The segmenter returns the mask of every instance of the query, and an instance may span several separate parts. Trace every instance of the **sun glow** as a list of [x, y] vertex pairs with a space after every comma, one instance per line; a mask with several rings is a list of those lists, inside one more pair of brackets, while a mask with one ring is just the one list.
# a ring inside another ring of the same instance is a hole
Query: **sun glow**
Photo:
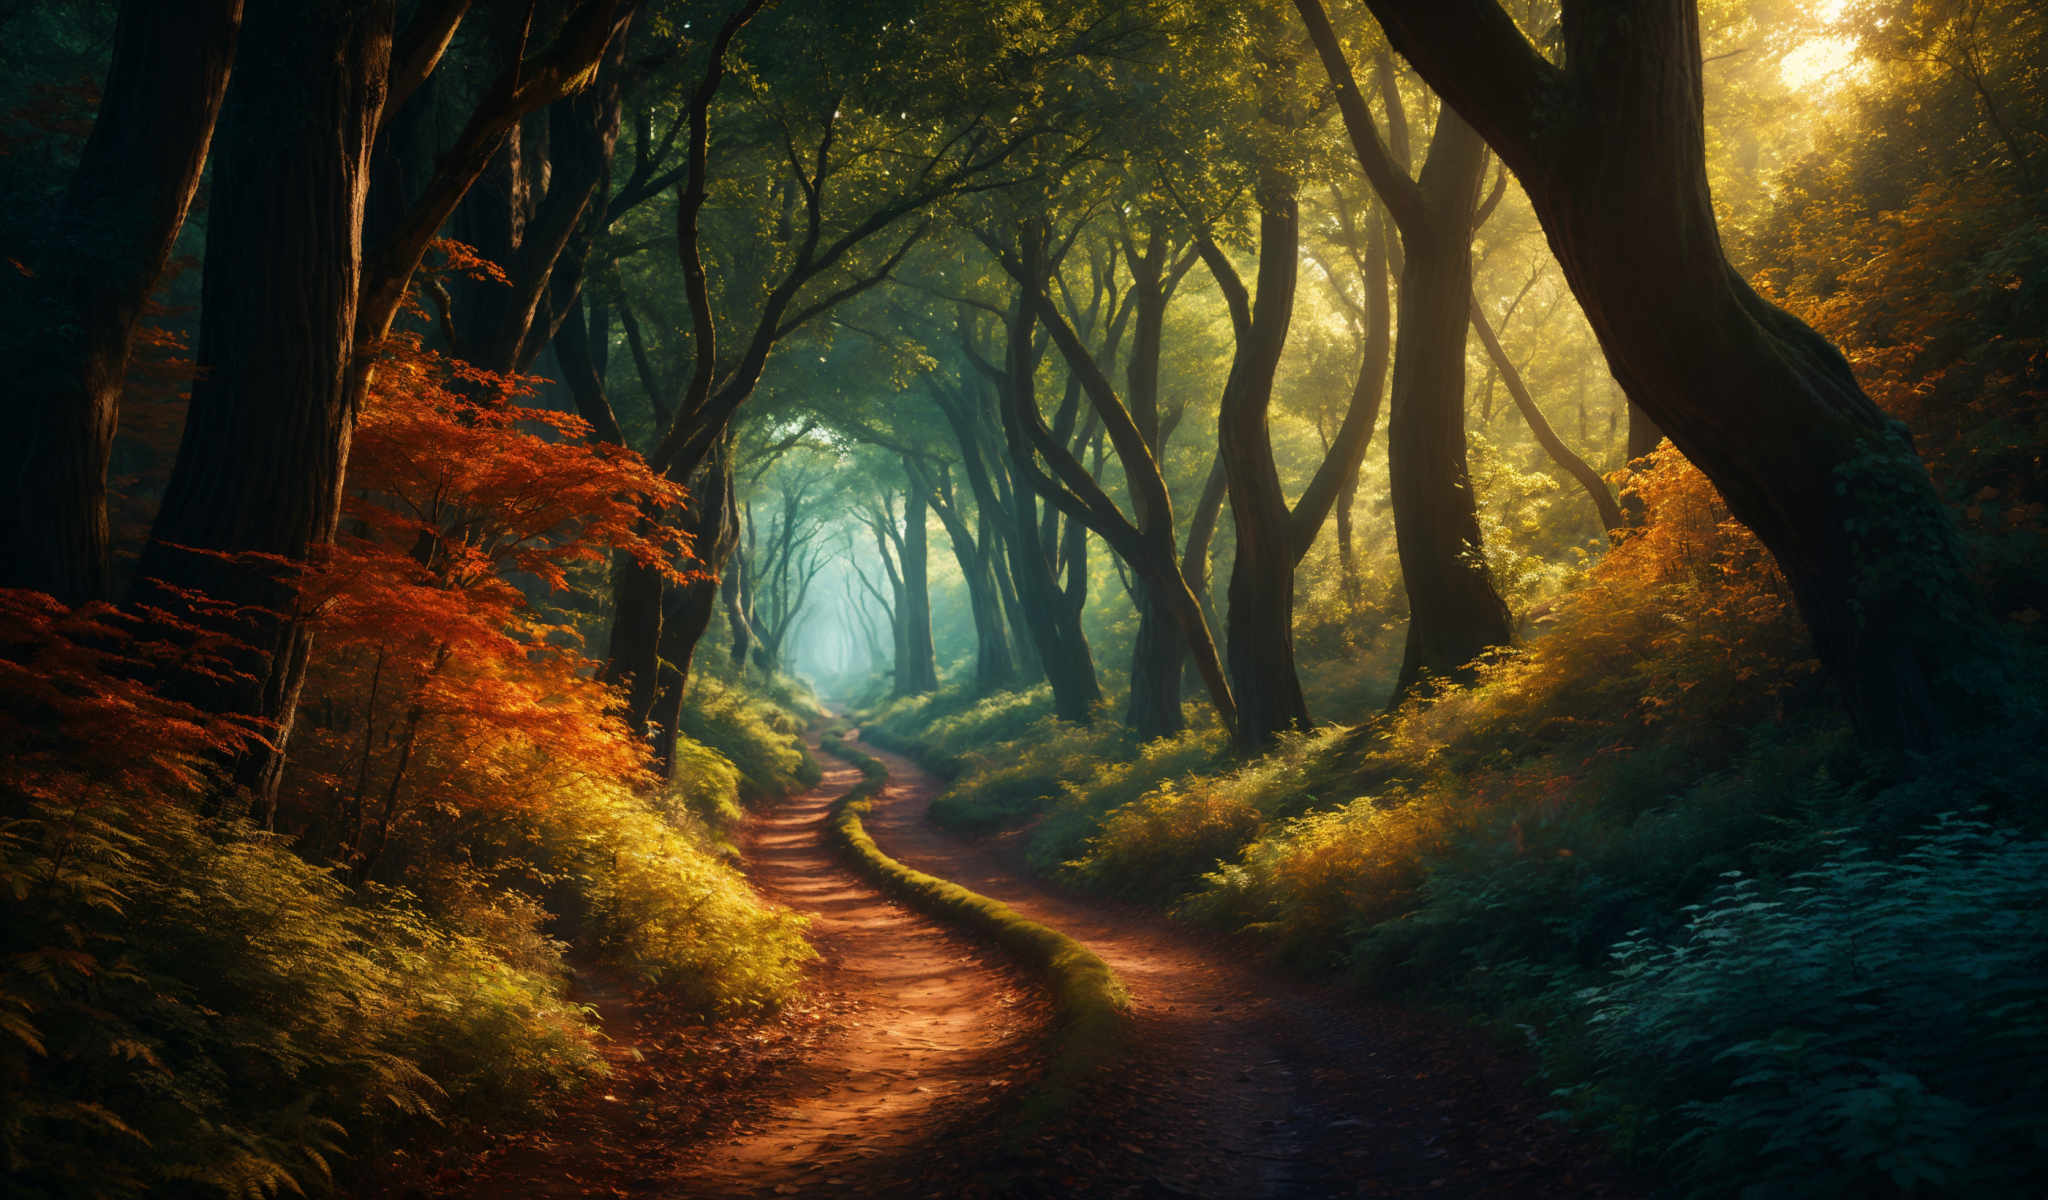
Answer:
[[1781, 79], [1788, 87], [1801, 92], [1824, 94], [1832, 92], [1856, 74], [1856, 39], [1851, 33], [1841, 32], [1840, 20], [1846, 0], [1825, 0], [1816, 6], [1817, 28], [1839, 32], [1823, 32], [1802, 41], [1783, 56], [1779, 66]]

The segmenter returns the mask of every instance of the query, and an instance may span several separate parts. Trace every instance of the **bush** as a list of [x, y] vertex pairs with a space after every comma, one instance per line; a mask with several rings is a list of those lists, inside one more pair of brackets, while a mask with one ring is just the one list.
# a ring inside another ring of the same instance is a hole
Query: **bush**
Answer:
[[478, 1121], [529, 1116], [600, 1067], [581, 1009], [558, 998], [558, 979], [517, 970], [483, 941], [423, 918], [400, 893], [361, 900], [268, 836], [200, 819], [178, 804], [103, 805], [33, 806], [0, 827], [0, 906], [5, 950], [0, 975], [0, 1129], [8, 1192], [16, 1196], [116, 1196], [191, 1190], [240, 1196], [323, 1189], [341, 1153], [370, 1150], [401, 1125], [433, 1116]]
[[742, 797], [751, 802], [788, 795], [816, 782], [821, 776], [802, 749], [798, 736], [805, 725], [800, 717], [704, 675], [693, 676], [681, 710], [679, 725], [684, 735], [721, 754], [739, 773]]
[[633, 971], [645, 984], [668, 991], [699, 1011], [718, 1016], [757, 1012], [777, 1007], [794, 993], [815, 954], [803, 936], [804, 919], [760, 900], [736, 865], [713, 851], [701, 823], [662, 819], [628, 790], [600, 791], [559, 806], [539, 833], [544, 859], [569, 875], [584, 907], [583, 927], [594, 949]]
[[2048, 1117], [2039, 1086], [2048, 1062], [2048, 842], [1950, 816], [1888, 858], [1842, 842], [1824, 862], [1773, 887], [1737, 874], [1709, 904], [1694, 910], [1683, 937], [1671, 944], [1639, 937], [1616, 948], [1617, 978], [1583, 994], [1606, 1077], [1581, 1099], [1592, 1105], [1642, 1105], [1681, 1185], [1700, 1195], [1749, 1188], [1764, 1194], [1847, 1197], [1884, 1194], [2039, 1195], [2048, 1183]]

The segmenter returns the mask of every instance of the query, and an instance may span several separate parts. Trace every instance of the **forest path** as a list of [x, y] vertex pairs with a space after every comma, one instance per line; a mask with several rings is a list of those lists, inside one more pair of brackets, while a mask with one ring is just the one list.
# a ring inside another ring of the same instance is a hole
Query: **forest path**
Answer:
[[1117, 970], [1133, 996], [1133, 1035], [1126, 1059], [1101, 1072], [1078, 1104], [1039, 1137], [1039, 1162], [1014, 1181], [1020, 1194], [1111, 1196], [1286, 1197], [1444, 1195], [1503, 1197], [1615, 1196], [1629, 1191], [1590, 1145], [1540, 1115], [1554, 1105], [1528, 1084], [1528, 1064], [1507, 1058], [1455, 1023], [1404, 1010], [1367, 1006], [1334, 990], [1291, 981], [1231, 942], [1201, 936], [1152, 912], [1064, 894], [1021, 875], [1014, 840], [969, 841], [936, 828], [925, 815], [943, 784], [904, 756], [864, 744], [890, 771], [890, 780], [864, 823], [883, 851], [911, 866], [981, 892], [1082, 941]]
[[578, 998], [599, 1010], [613, 1076], [575, 1099], [545, 1129], [515, 1138], [426, 1190], [437, 1196], [496, 1200], [580, 1196], [731, 1198], [788, 1196], [975, 1195], [981, 1149], [1011, 1088], [1043, 1067], [1051, 1007], [1040, 988], [1002, 955], [889, 899], [846, 867], [826, 841], [825, 818], [832, 803], [859, 782], [858, 770], [826, 755], [827, 769], [819, 786], [755, 815], [742, 840], [750, 877], [766, 896], [811, 918], [809, 935], [821, 954], [797, 1011], [753, 1025], [705, 1027], [626, 998], [626, 990], [600, 975], [579, 977]]
[[832, 802], [856, 784], [859, 773], [833, 755], [821, 785], [754, 817], [744, 842], [750, 873], [766, 895], [810, 916], [820, 958], [807, 999], [795, 1012], [755, 1026], [705, 1027], [626, 1000], [625, 989], [588, 976], [580, 991], [603, 1017], [614, 1078], [574, 1101], [546, 1129], [511, 1140], [430, 1191], [480, 1200], [563, 1196], [684, 1197], [1160, 1197], [1273, 1198], [1365, 1196], [1603, 1197], [1625, 1194], [1586, 1144], [1538, 1116], [1548, 1105], [1526, 1084], [1527, 1066], [1501, 1057], [1459, 1025], [1360, 1005], [1346, 996], [1285, 979], [1231, 943], [1203, 938], [1153, 913], [1060, 894], [1014, 871], [1004, 839], [974, 842], [938, 830], [925, 816], [941, 782], [904, 757], [866, 746], [891, 772], [864, 823], [883, 851], [909, 865], [975, 889], [1084, 941], [1118, 971], [1134, 997], [1130, 1045], [1020, 1146], [1010, 1135], [1009, 1094], [1045, 1065], [1051, 1012], [1042, 990], [1001, 957], [888, 899], [850, 871], [830, 848], [823, 823]]

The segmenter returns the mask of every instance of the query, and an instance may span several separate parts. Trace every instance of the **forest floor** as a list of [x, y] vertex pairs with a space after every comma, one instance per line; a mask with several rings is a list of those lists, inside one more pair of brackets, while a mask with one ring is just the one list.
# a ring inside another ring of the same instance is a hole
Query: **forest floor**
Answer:
[[769, 897], [809, 915], [821, 956], [807, 1003], [768, 1022], [704, 1029], [627, 997], [600, 977], [583, 985], [605, 1026], [613, 1078], [575, 1101], [542, 1131], [509, 1140], [437, 1178], [423, 1193], [449, 1197], [1082, 1196], [1092, 1197], [1625, 1196], [1634, 1191], [1586, 1140], [1541, 1117], [1551, 1105], [1528, 1081], [1530, 1068], [1449, 1019], [1376, 1006], [1277, 974], [1241, 946], [1196, 935], [1151, 912], [1060, 894], [1022, 876], [1010, 840], [965, 841], [924, 819], [940, 782], [907, 759], [867, 746], [891, 772], [865, 823], [882, 849], [902, 862], [992, 896], [1085, 942], [1120, 974], [1134, 998], [1130, 1046], [1025, 1139], [1013, 1134], [1015, 1100], [1043, 1066], [1051, 1013], [1041, 990], [1007, 961], [885, 897], [847, 869], [825, 843], [824, 814], [858, 775], [837, 760], [818, 787], [755, 817], [744, 844], [751, 874]]

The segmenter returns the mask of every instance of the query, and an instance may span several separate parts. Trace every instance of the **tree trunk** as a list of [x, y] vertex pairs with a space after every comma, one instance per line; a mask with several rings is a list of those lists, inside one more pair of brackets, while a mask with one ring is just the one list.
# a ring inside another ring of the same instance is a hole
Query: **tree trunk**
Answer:
[[952, 495], [950, 483], [940, 502], [932, 505], [946, 531], [968, 593], [970, 613], [976, 635], [975, 690], [984, 695], [1013, 686], [1017, 675], [992, 561], [995, 552], [989, 541], [991, 527], [985, 513], [978, 516], [979, 537], [948, 497]]
[[113, 54], [95, 123], [57, 210], [39, 233], [39, 244], [22, 250], [24, 269], [1, 272], [12, 399], [0, 470], [8, 491], [0, 505], [0, 586], [36, 589], [73, 604], [109, 597], [106, 473], [118, 417], [119, 397], [135, 330], [147, 297], [161, 276], [196, 191], [228, 80], [242, 14], [242, 0], [124, 0], [116, 25]]
[[904, 582], [904, 603], [900, 611], [905, 624], [905, 650], [908, 656], [904, 677], [906, 694], [921, 696], [937, 689], [937, 672], [931, 628], [931, 613], [928, 574], [928, 528], [929, 496], [912, 478], [906, 490], [901, 568]]
[[737, 551], [731, 558], [721, 586], [721, 595], [725, 605], [731, 644], [730, 663], [743, 678], [754, 639], [753, 601], [748, 556]]
[[1464, 412], [1466, 339], [1471, 303], [1470, 232], [1484, 166], [1485, 143], [1453, 110], [1441, 114], [1419, 179], [1424, 218], [1403, 226], [1403, 262], [1388, 430], [1390, 485], [1398, 552], [1410, 605], [1410, 621], [1395, 703], [1428, 676], [1460, 678], [1479, 655], [1511, 640], [1510, 615], [1493, 584], [1485, 561], [1467, 462]]
[[989, 561], [1016, 665], [1015, 685], [1026, 688], [1046, 677], [1036, 650], [1013, 577], [1007, 548], [1009, 539], [1003, 534], [1001, 521], [984, 518], [991, 537]]
[[[227, 673], [175, 685], [211, 711], [251, 716], [271, 725], [273, 746], [249, 751], [235, 767], [237, 781], [254, 789], [266, 820], [293, 718], [309, 646], [307, 627], [297, 614], [292, 566], [314, 559], [334, 534], [353, 418], [348, 398], [362, 264], [361, 235], [371, 152], [389, 65], [393, 8], [389, 0], [256, 0], [248, 5], [235, 80], [223, 114], [214, 161], [197, 373], [183, 437], [160, 512], [139, 569], [138, 597], [181, 620], [236, 635], [247, 644]], [[236, 605], [235, 617], [208, 605]]]
[[656, 661], [641, 668], [659, 683], [649, 716], [654, 768], [661, 779], [672, 778], [682, 698], [688, 684], [694, 653], [715, 614], [719, 600], [719, 575], [736, 547], [738, 536], [729, 446], [721, 446], [693, 482], [691, 506], [686, 510], [684, 526], [695, 544], [697, 577], [680, 585], [661, 585], [659, 595], [660, 610]]
[[1654, 419], [1636, 403], [1630, 401], [1627, 405], [1628, 421], [1626, 436], [1626, 459], [1631, 462], [1651, 454], [1662, 440], [1664, 435]]
[[1255, 751], [1269, 748], [1283, 732], [1311, 727], [1294, 659], [1292, 625], [1296, 555], [1290, 513], [1273, 458], [1269, 424], [1274, 378], [1289, 325], [1297, 278], [1299, 219], [1293, 180], [1269, 169], [1262, 174], [1259, 200], [1261, 211], [1257, 292], [1246, 320], [1240, 315], [1238, 348], [1223, 394], [1219, 416], [1219, 456], [1227, 478], [1236, 547], [1229, 583], [1226, 621], [1230, 685], [1239, 712], [1234, 739], [1241, 748]]
[[1625, 522], [1621, 511], [1605, 482], [1595, 470], [1562, 441], [1537, 407], [1518, 370], [1506, 354], [1475, 298], [1473, 299], [1471, 321], [1516, 406], [1540, 446], [1550, 458], [1584, 489], [1593, 503], [1603, 533], [1621, 528]]
[[1803, 323], [1760, 298], [1729, 264], [1721, 247], [1705, 167], [1701, 56], [1694, 0], [1658, 0], [1624, 6], [1569, 0], [1564, 11], [1565, 68], [1543, 60], [1493, 0], [1444, 0], [1427, 7], [1369, 0], [1396, 45], [1440, 93], [1479, 127], [1520, 179], [1623, 390], [1718, 487], [1733, 513], [1769, 545], [1785, 573], [1821, 658], [1841, 687], [1861, 735], [1874, 746], [1926, 748], [1944, 740], [1954, 720], [1973, 727], [1993, 719], [2010, 684], [1996, 632], [1951, 519], [1935, 492], [1904, 428], [1872, 405], [1837, 349]]
[[1132, 590], [1138, 613], [1138, 626], [1133, 646], [1126, 722], [1140, 741], [1174, 736], [1186, 729], [1181, 699], [1186, 647], [1172, 609], [1143, 574], [1135, 574], [1132, 580]]

